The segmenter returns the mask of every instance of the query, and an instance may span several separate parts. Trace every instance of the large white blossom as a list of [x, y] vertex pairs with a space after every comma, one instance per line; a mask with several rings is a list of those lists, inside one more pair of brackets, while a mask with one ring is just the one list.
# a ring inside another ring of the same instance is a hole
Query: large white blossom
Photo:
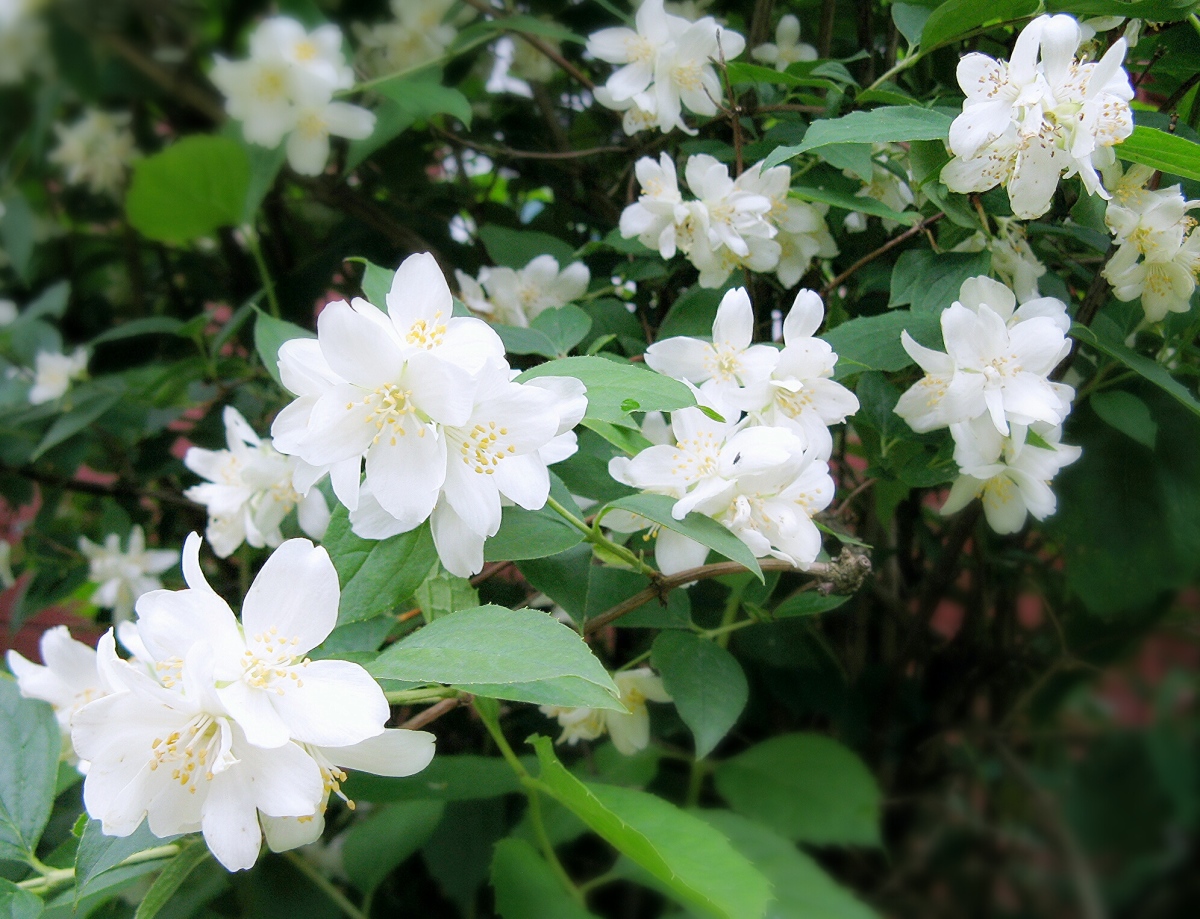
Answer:
[[818, 57], [817, 49], [811, 45], [800, 41], [801, 28], [798, 18], [791, 14], [785, 14], [780, 20], [776, 28], [774, 42], [766, 42], [754, 48], [751, 52], [752, 57], [763, 63], [773, 65], [777, 71], [785, 71], [792, 63], [815, 61]]
[[715, 115], [722, 88], [711, 61], [723, 56], [725, 60], [732, 60], [744, 51], [745, 43], [741, 35], [721, 27], [709, 16], [693, 22], [665, 11], [662, 0], [645, 0], [637, 10], [634, 29], [619, 27], [602, 29], [588, 37], [587, 50], [598, 59], [619, 66], [595, 97], [602, 105], [619, 110], [635, 107], [644, 112], [654, 112], [657, 127], [665, 133], [677, 127], [691, 134], [697, 133], [684, 123], [681, 116], [683, 108], [700, 115]]
[[86, 376], [88, 359], [87, 349], [81, 346], [70, 353], [39, 351], [35, 356], [33, 384], [28, 394], [28, 400], [33, 406], [56, 400], [66, 395], [72, 382]]
[[71, 722], [74, 751], [90, 763], [84, 786], [84, 806], [109, 835], [128, 836], [146, 819], [152, 833], [161, 837], [200, 830], [216, 858], [230, 870], [249, 868], [257, 859], [264, 834], [276, 851], [310, 842], [319, 835], [329, 793], [338, 793], [348, 767], [396, 775], [412, 774], [429, 763], [434, 741], [428, 733], [384, 729], [390, 710], [380, 688], [358, 664], [335, 660], [310, 661], [306, 656], [336, 625], [339, 595], [337, 575], [325, 551], [300, 538], [283, 543], [263, 566], [245, 599], [241, 624], [205, 580], [199, 564], [200, 537], [192, 533], [184, 547], [185, 591], [155, 591], [139, 601], [137, 630], [146, 659], [136, 665], [117, 658], [111, 632], [101, 641], [96, 662], [113, 692], [78, 709]]
[[158, 576], [176, 564], [180, 557], [177, 549], [146, 549], [144, 530], [136, 524], [129, 533], [126, 549], [122, 550], [120, 536], [115, 533], [108, 534], [102, 546], [80, 536], [79, 549], [89, 561], [89, 579], [98, 585], [92, 596], [92, 602], [100, 607], [111, 609], [114, 621], [119, 622], [129, 618], [138, 599], [146, 593], [159, 589], [162, 585]]
[[130, 129], [131, 115], [127, 112], [107, 112], [96, 109], [88, 109], [75, 121], [68, 125], [59, 123], [53, 126], [59, 143], [48, 155], [48, 161], [64, 167], [67, 183], [74, 185], [85, 185], [95, 194], [117, 194], [124, 185], [130, 165], [139, 153], [134, 137]]
[[234, 62], [217, 55], [210, 77], [226, 98], [226, 112], [241, 123], [247, 142], [275, 148], [287, 138], [286, 150], [289, 164], [299, 174], [316, 175], [323, 171], [328, 158], [330, 135], [363, 140], [374, 130], [375, 116], [366, 109], [332, 99], [335, 92], [354, 86], [354, 72], [347, 66], [342, 50], [342, 33], [336, 25], [323, 25], [308, 33], [300, 23], [287, 17], [277, 16], [262, 21], [250, 37], [249, 59]]
[[586, 292], [591, 273], [583, 262], [573, 262], [560, 268], [559, 261], [547, 253], [533, 258], [524, 268], [483, 267], [475, 279], [456, 269], [456, 278], [464, 301], [468, 307], [503, 324], [524, 327], [544, 311], [560, 307], [579, 299]]
[[540, 712], [557, 720], [562, 730], [557, 742], [573, 746], [581, 741], [594, 740], [608, 733], [618, 751], [628, 757], [648, 747], [650, 722], [647, 701], [666, 703], [672, 701], [660, 678], [648, 668], [643, 667], [615, 673], [613, 679], [620, 693], [620, 701], [629, 712], [620, 712], [582, 707], [540, 706]]
[[226, 450], [209, 450], [198, 447], [190, 447], [184, 457], [185, 466], [208, 481], [187, 489], [184, 496], [208, 508], [209, 519], [206, 535], [217, 557], [229, 557], [244, 541], [257, 548], [278, 546], [284, 540], [279, 526], [294, 507], [301, 529], [314, 539], [322, 539], [331, 516], [324, 495], [316, 488], [301, 496], [293, 485], [297, 459], [283, 454], [274, 448], [269, 438], [260, 438], [240, 413], [230, 405], [225, 407], [223, 417], [226, 433]]
[[966, 55], [958, 64], [958, 81], [967, 97], [949, 132], [949, 145], [955, 156], [940, 175], [951, 191], [983, 192], [999, 184], [1006, 187], [1015, 216], [1029, 220], [1047, 212], [1061, 176], [1079, 175], [1089, 193], [1108, 197], [1096, 169], [1114, 162], [1112, 147], [1132, 134], [1133, 124], [1129, 103], [1134, 93], [1122, 65], [1127, 43], [1118, 39], [1097, 63], [1080, 60], [1074, 57], [1084, 37], [1077, 22], [1070, 15], [1038, 16], [1019, 34], [1010, 61], [998, 61], [978, 52]]
[[1065, 334], [1070, 325], [1064, 304], [1053, 298], [1038, 298], [1016, 307], [1016, 298], [1008, 287], [982, 275], [963, 282], [958, 300], [942, 313], [941, 324], [946, 353], [921, 346], [904, 331], [901, 338], [906, 351], [927, 375], [902, 395], [895, 409], [915, 431], [924, 432], [988, 415], [998, 432], [1007, 436], [1010, 423], [1027, 425], [1037, 422], [1059, 425], [1070, 411], [1071, 388], [1049, 381], [1049, 374], [1071, 349]]

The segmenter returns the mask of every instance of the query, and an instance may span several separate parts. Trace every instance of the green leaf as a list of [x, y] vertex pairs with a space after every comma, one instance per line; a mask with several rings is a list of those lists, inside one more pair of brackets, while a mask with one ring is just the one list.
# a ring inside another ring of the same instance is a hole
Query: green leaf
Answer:
[[506, 352], [515, 355], [535, 355], [551, 359], [558, 357], [560, 353], [555, 343], [545, 334], [537, 329], [499, 324], [494, 324], [492, 327], [502, 340]]
[[745, 707], [748, 697], [748, 685], [740, 664], [727, 650], [690, 632], [664, 631], [653, 641], [652, 664], [658, 670], [682, 720], [691, 730], [695, 738], [697, 759], [706, 757], [732, 728]]
[[125, 386], [120, 380], [109, 378], [84, 387], [78, 387], [70, 397], [70, 408], [59, 415], [47, 430], [30, 458], [34, 461], [48, 451], [86, 428], [119, 403], [125, 395]]
[[442, 801], [480, 800], [521, 792], [520, 781], [510, 766], [502, 758], [463, 754], [438, 754], [426, 769], [413, 776], [401, 778], [382, 777], [367, 773], [352, 773], [343, 788], [351, 799], [378, 802], [433, 800]]
[[606, 671], [577, 633], [542, 611], [527, 608], [515, 610], [489, 605], [456, 612], [438, 619], [384, 651], [368, 669], [376, 677], [422, 683], [446, 683], [478, 695], [547, 705], [580, 706], [623, 711], [617, 688]]
[[587, 336], [592, 324], [590, 316], [579, 307], [569, 304], [556, 309], [547, 309], [534, 318], [531, 324], [532, 329], [542, 333], [551, 341], [556, 352], [553, 356], [564, 356]]
[[353, 258], [347, 260], [360, 262], [364, 267], [364, 272], [360, 284], [364, 297], [381, 311], [387, 312], [386, 298], [391, 288], [395, 275], [394, 271], [376, 264], [364, 258]]
[[27, 861], [33, 854], [49, 816], [53, 800], [61, 742], [61, 736], [51, 708], [44, 702], [22, 699], [14, 680], [0, 677], [0, 859]]
[[496, 843], [491, 869], [491, 883], [495, 891], [495, 909], [503, 919], [595, 919], [594, 915], [581, 906], [567, 891], [551, 867], [529, 843], [521, 839], [509, 838]]
[[729, 79], [732, 84], [749, 83], [768, 83], [798, 88], [838, 89], [838, 84], [831, 80], [818, 77], [803, 76], [786, 71], [778, 71], [773, 68], [746, 62], [735, 61], [727, 64]]
[[149, 334], [175, 334], [184, 324], [177, 319], [169, 317], [144, 317], [119, 324], [95, 337], [88, 345], [93, 346], [104, 343]]
[[555, 757], [550, 739], [536, 736], [529, 741], [535, 746], [541, 770], [537, 785], [583, 820], [591, 829], [650, 874], [679, 901], [699, 908], [709, 915], [729, 919], [759, 919], [765, 915], [770, 896], [770, 884], [748, 860], [734, 850], [725, 837], [704, 822], [656, 796], [633, 789], [597, 784], [584, 784], [569, 773]]
[[1128, 391], [1109, 391], [1095, 392], [1090, 399], [1091, 407], [1103, 421], [1150, 449], [1154, 450], [1158, 427], [1145, 402]]
[[468, 579], [453, 575], [443, 570], [438, 569], [428, 577], [414, 592], [413, 599], [429, 621], [459, 610], [480, 605], [478, 593]]
[[62, 318], [68, 305], [71, 289], [69, 281], [65, 280], [55, 283], [44, 289], [41, 294], [31, 302], [21, 311], [18, 321], [24, 321], [37, 318]]
[[250, 165], [245, 151], [239, 143], [226, 137], [194, 135], [180, 140], [162, 152], [137, 161], [134, 166], [131, 185], [126, 198], [126, 212], [130, 223], [146, 237], [163, 242], [180, 243], [211, 234], [219, 228], [241, 223], [250, 180]]
[[27, 283], [31, 280], [30, 271], [32, 256], [36, 240], [35, 229], [35, 215], [26, 198], [18, 192], [8, 197], [3, 203], [4, 212], [0, 220], [0, 240], [13, 268], [22, 281]]
[[871, 197], [853, 195], [846, 192], [814, 186], [796, 186], [789, 191], [792, 196], [803, 200], [821, 202], [852, 212], [858, 212], [876, 216], [910, 226], [920, 221], [921, 215], [915, 211], [898, 212], [893, 209]]
[[363, 620], [394, 611], [409, 600], [424, 581], [438, 559], [429, 526], [424, 524], [414, 530], [382, 540], [366, 540], [352, 533], [346, 508], [339, 506], [334, 512], [323, 542], [337, 571], [342, 588], [338, 624]]
[[365, 821], [353, 824], [344, 837], [342, 860], [348, 879], [363, 893], [370, 893], [397, 867], [422, 847], [432, 835], [442, 817], [445, 806], [443, 802], [434, 800], [417, 800], [387, 805], [372, 812]]
[[946, 139], [953, 119], [945, 113], [916, 106], [888, 106], [868, 111], [859, 111], [834, 119], [824, 119], [813, 122], [800, 144], [779, 147], [768, 156], [763, 165], [764, 170], [783, 163], [797, 155], [829, 144], [840, 143], [882, 143], [921, 140]]
[[819, 148], [817, 155], [839, 171], [849, 171], [864, 182], [870, 182], [874, 174], [875, 164], [872, 145], [855, 143], [842, 143], [838, 144], [829, 144]]
[[825, 736], [813, 734], [786, 734], [768, 740], [719, 765], [715, 773], [716, 789], [738, 813], [768, 826], [792, 840], [821, 845], [879, 845], [881, 794], [872, 775], [852, 751]]
[[583, 538], [581, 532], [548, 507], [535, 511], [530, 511], [514, 506], [503, 508], [501, 525], [496, 535], [486, 541], [484, 553], [485, 560], [490, 562], [532, 559], [557, 554], [579, 544]]
[[[643, 367], [593, 356], [577, 356], [545, 363], [524, 372], [516, 379], [521, 382], [544, 376], [570, 376], [581, 380], [587, 388], [588, 409], [585, 417], [624, 427], [637, 427], [629, 411], [671, 411], [697, 404], [692, 393], [685, 384]], [[630, 404], [630, 399], [638, 408], [627, 410], [621, 406]]]
[[440, 85], [429, 80], [399, 77], [374, 85], [373, 90], [396, 104], [413, 123], [440, 114], [451, 114], [469, 128], [472, 120], [472, 111], [470, 103], [464, 95], [456, 89]]
[[1119, 361], [1143, 378], [1161, 389], [1193, 413], [1200, 415], [1200, 403], [1184, 385], [1177, 380], [1159, 363], [1134, 351], [1122, 342], [1123, 337], [1116, 325], [1108, 316], [1100, 315], [1094, 320], [1091, 328], [1073, 323], [1070, 334], [1081, 342]]
[[914, 363], [901, 345], [901, 332], [906, 330], [919, 342], [928, 346], [940, 347], [940, 315], [933, 311], [894, 310], [884, 315], [856, 318], [843, 323], [821, 336], [839, 354], [834, 376], [834, 380], [841, 380], [865, 370], [898, 371]]
[[179, 837], [158, 838], [154, 835], [145, 821], [129, 836], [119, 837], [104, 835], [99, 820], [87, 820], [75, 855], [75, 874], [76, 890], [80, 891], [90, 883], [93, 878], [114, 867], [127, 858], [141, 851], [166, 844]]
[[278, 352], [284, 342], [297, 338], [315, 338], [316, 334], [295, 324], [269, 315], [256, 307], [255, 311], [256, 315], [254, 333], [255, 347], [260, 358], [273, 379], [282, 386], [278, 368]]
[[904, 305], [912, 305], [914, 312], [933, 311], [940, 316], [941, 312], [957, 300], [962, 283], [969, 278], [990, 273], [991, 255], [987, 252], [972, 253], [934, 252], [925, 248], [903, 252], [892, 269], [889, 308]]
[[976, 0], [949, 0], [936, 8], [929, 17], [922, 30], [920, 44], [923, 51], [927, 52], [948, 43], [959, 39], [983, 27], [1020, 20], [1038, 14], [1040, 5], [1039, 0], [997, 0], [987, 3], [980, 3]]
[[841, 607], [850, 597], [833, 594], [827, 595], [811, 590], [792, 595], [781, 602], [772, 611], [772, 616], [777, 619], [790, 618], [815, 615]]
[[763, 577], [758, 561], [748, 547], [730, 531], [715, 520], [692, 511], [682, 521], [674, 519], [672, 512], [676, 499], [663, 495], [639, 494], [609, 502], [602, 514], [611, 509], [621, 509], [643, 516], [654, 523], [679, 533], [744, 566], [762, 581]]
[[834, 880], [811, 858], [790, 842], [763, 826], [727, 811], [703, 810], [693, 812], [726, 836], [737, 850], [761, 871], [772, 884], [774, 899], [768, 914], [773, 919], [877, 919], [877, 914]]
[[894, 3], [891, 9], [892, 19], [897, 28], [909, 43], [910, 48], [919, 44], [921, 39], [922, 29], [933, 11], [930, 7], [921, 5], [902, 3]]
[[543, 232], [528, 230], [515, 230], [487, 223], [479, 228], [479, 236], [489, 256], [496, 265], [517, 269], [525, 268], [531, 260], [543, 254], [551, 255], [558, 261], [560, 270], [573, 261], [575, 250], [570, 244]]
[[0, 878], [0, 915], [6, 919], [36, 919], [43, 914], [43, 901], [36, 895], [19, 887], [13, 882], [6, 879]]
[[1194, 180], [1200, 180], [1200, 145], [1178, 135], [1138, 124], [1129, 138], [1114, 147], [1118, 157], [1123, 161], [1149, 166], [1166, 173]]
[[187, 878], [189, 874], [210, 856], [207, 846], [201, 839], [194, 839], [182, 845], [179, 853], [167, 863], [139, 904], [134, 919], [153, 919], [168, 902]]

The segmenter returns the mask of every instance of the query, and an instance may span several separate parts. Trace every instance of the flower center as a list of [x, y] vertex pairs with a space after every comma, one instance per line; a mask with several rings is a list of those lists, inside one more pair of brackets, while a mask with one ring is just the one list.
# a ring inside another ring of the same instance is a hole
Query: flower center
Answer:
[[303, 138], [310, 140], [318, 139], [328, 134], [328, 127], [324, 119], [314, 112], [307, 112], [298, 119], [296, 130]]
[[442, 315], [441, 311], [436, 311], [432, 322], [422, 319], [416, 320], [411, 326], [406, 336], [406, 341], [410, 344], [426, 349], [430, 349], [441, 344], [447, 329], [446, 325], [439, 321]]
[[694, 90], [699, 88], [701, 84], [700, 77], [700, 66], [694, 62], [676, 65], [671, 72], [672, 81], [680, 88], [688, 90]]
[[655, 55], [654, 45], [647, 39], [640, 35], [635, 34], [625, 39], [625, 51], [627, 59], [631, 63], [651, 62]]
[[286, 87], [285, 77], [282, 71], [276, 68], [268, 68], [259, 71], [253, 87], [255, 94], [261, 99], [270, 101], [279, 99], [284, 96]]
[[677, 452], [672, 455], [673, 466], [671, 470], [672, 475], [680, 476], [686, 480], [693, 480], [714, 474], [718, 467], [720, 442], [714, 434], [707, 432], [679, 442]]
[[196, 794], [196, 780], [198, 774], [207, 782], [214, 777], [213, 767], [217, 765], [217, 756], [221, 732], [219, 724], [210, 714], [202, 713], [193, 717], [181, 730], [172, 732], [164, 738], [156, 737], [151, 744], [150, 770], [155, 771], [161, 766], [172, 766], [171, 778], [191, 793]]
[[295, 57], [297, 61], [304, 62], [314, 60], [318, 54], [316, 46], [312, 41], [305, 39], [296, 44], [294, 51]]
[[508, 429], [493, 421], [474, 425], [461, 440], [460, 453], [462, 463], [473, 468], [476, 474], [492, 475], [501, 460], [506, 456], [515, 453], [515, 446], [500, 439], [508, 437]]
[[[372, 410], [364, 418], [365, 423], [376, 426], [377, 432], [372, 441], [373, 446], [385, 435], [385, 429], [390, 426], [390, 443], [395, 446], [397, 433], [401, 436], [406, 435], [405, 424], [409, 416], [419, 416], [417, 407], [411, 401], [412, 390], [401, 389], [398, 384], [390, 383], [378, 388], [364, 398], [363, 404]], [[425, 428], [418, 428], [418, 436], [423, 436]], [[353, 402], [346, 407], [353, 408]]]
[[290, 679], [298, 689], [304, 685], [299, 672], [310, 663], [309, 658], [299, 658], [293, 649], [300, 643], [297, 635], [287, 639], [279, 636], [277, 627], [272, 626], [269, 631], [252, 636], [253, 649], [249, 648], [244, 652], [243, 681], [253, 688], [273, 691], [279, 695], [284, 695], [284, 687], [275, 685], [276, 681]]

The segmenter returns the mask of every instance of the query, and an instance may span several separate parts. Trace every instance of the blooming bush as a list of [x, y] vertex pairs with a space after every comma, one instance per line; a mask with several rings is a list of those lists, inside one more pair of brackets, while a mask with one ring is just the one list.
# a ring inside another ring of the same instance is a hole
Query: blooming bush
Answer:
[[815, 4], [434, 0], [201, 5], [0, 1], [0, 598], [9, 673], [0, 674], [0, 900], [10, 915], [219, 916], [779, 917], [1192, 915], [1198, 907], [1192, 875], [1200, 825], [1196, 708], [1200, 492], [1196, 207], [1200, 199], [1200, 16], [1188, 0]]

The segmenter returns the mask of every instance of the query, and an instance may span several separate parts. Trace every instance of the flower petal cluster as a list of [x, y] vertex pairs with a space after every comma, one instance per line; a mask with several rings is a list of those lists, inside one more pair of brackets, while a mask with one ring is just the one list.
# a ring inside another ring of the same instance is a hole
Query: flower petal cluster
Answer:
[[184, 547], [185, 591], [155, 591], [138, 601], [137, 633], [142, 645], [136, 664], [117, 657], [111, 629], [100, 641], [95, 662], [109, 692], [77, 709], [70, 721], [76, 755], [90, 763], [84, 785], [84, 805], [108, 835], [129, 836], [144, 820], [157, 837], [200, 831], [217, 860], [230, 870], [248, 869], [257, 859], [263, 838], [276, 851], [309, 843], [320, 835], [329, 793], [339, 794], [346, 767], [406, 776], [421, 770], [433, 756], [433, 737], [429, 733], [384, 729], [390, 710], [381, 689], [360, 665], [338, 660], [311, 660], [305, 655], [325, 639], [336, 623], [339, 599], [338, 578], [326, 551], [301, 538], [284, 542], [262, 567], [244, 601], [241, 622], [206, 582], [199, 563], [200, 538], [192, 533]]
[[699, 271], [699, 282], [703, 287], [718, 288], [740, 266], [756, 272], [774, 271], [785, 286], [794, 286], [808, 269], [815, 257], [832, 257], [839, 253], [825, 221], [826, 205], [803, 202], [788, 196], [791, 178], [790, 168], [782, 165], [764, 171], [758, 163], [734, 180], [725, 164], [706, 154], [689, 156], [685, 168], [686, 183], [696, 199], [685, 201], [679, 187], [675, 164], [666, 152], [656, 162], [647, 156], [638, 160], [634, 168], [642, 190], [638, 200], [624, 209], [620, 219], [620, 232], [624, 238], [636, 238], [668, 260], [681, 251]]
[[957, 79], [967, 97], [949, 132], [949, 147], [955, 156], [944, 168], [940, 177], [953, 192], [983, 192], [999, 184], [1006, 187], [1014, 214], [1021, 219], [1034, 219], [1047, 211], [1061, 177], [1079, 174], [1088, 193], [1108, 197], [1096, 170], [1115, 161], [1112, 147], [1132, 134], [1133, 122], [1129, 103], [1134, 93], [1122, 65], [1126, 49], [1125, 39], [1118, 39], [1097, 63], [1075, 58], [1084, 36], [1078, 22], [1066, 14], [1034, 18], [1018, 37], [1010, 61], [998, 61], [978, 52], [966, 55], [958, 64]]
[[614, 673], [613, 678], [620, 693], [620, 702], [628, 709], [628, 713], [582, 707], [541, 706], [540, 711], [549, 717], [557, 719], [562, 730], [557, 742], [574, 746], [581, 741], [595, 740], [607, 733], [618, 751], [628, 757], [648, 747], [650, 722], [647, 701], [662, 703], [672, 702], [672, 698], [666, 691], [660, 678], [648, 668], [643, 667]]
[[1197, 222], [1188, 212], [1200, 206], [1200, 201], [1186, 201], [1179, 184], [1163, 189], [1149, 189], [1145, 187], [1154, 173], [1151, 167], [1135, 166], [1124, 172], [1115, 164], [1104, 176], [1112, 187], [1112, 198], [1107, 206], [1105, 218], [1117, 249], [1101, 272], [1113, 287], [1114, 294], [1121, 302], [1140, 298], [1148, 321], [1161, 321], [1171, 312], [1188, 312], [1200, 273], [1200, 235], [1195, 229]]
[[[785, 349], [752, 344], [753, 310], [745, 290], [736, 288], [724, 296], [714, 323], [712, 343], [686, 337], [668, 338], [646, 350], [647, 366], [697, 386], [698, 403], [712, 407], [724, 420], [717, 420], [697, 407], [671, 413], [670, 440], [644, 449], [631, 459], [618, 457], [610, 461], [609, 472], [616, 480], [644, 491], [675, 498], [672, 515], [680, 521], [693, 510], [723, 523], [759, 557], [776, 557], [802, 568], [812, 564], [821, 550], [821, 534], [811, 518], [831, 503], [835, 488], [827, 466], [833, 441], [826, 425], [844, 420], [859, 407], [855, 396], [830, 379], [837, 358], [827, 344], [812, 337], [824, 315], [820, 299], [813, 291], [802, 291], [787, 319]], [[665, 527], [657, 531], [656, 562], [668, 575], [704, 564], [708, 548]], [[603, 517], [606, 527], [631, 533], [649, 526], [647, 520], [617, 511]]]
[[552, 255], [544, 254], [533, 258], [523, 269], [484, 266], [474, 278], [457, 269], [455, 274], [464, 303], [471, 309], [505, 325], [528, 327], [531, 321], [546, 310], [560, 307], [579, 299], [586, 292], [590, 279], [590, 272], [583, 262], [573, 262], [561, 268], [558, 261]]
[[801, 28], [798, 18], [791, 14], [785, 14], [776, 26], [775, 42], [764, 43], [754, 48], [750, 53], [753, 58], [765, 64], [773, 65], [777, 71], [785, 71], [792, 63], [813, 61], [818, 59], [817, 49], [811, 45], [800, 41]]
[[359, 43], [358, 61], [364, 72], [373, 76], [380, 76], [416, 68], [441, 58], [457, 36], [458, 30], [455, 23], [447, 20], [447, 16], [458, 0], [424, 0], [416, 4], [408, 0], [391, 0], [389, 6], [393, 19], [372, 26], [356, 23], [351, 27]]
[[241, 123], [246, 141], [274, 149], [287, 137], [286, 152], [291, 168], [302, 175], [319, 175], [324, 169], [329, 156], [331, 135], [361, 140], [372, 134], [376, 116], [361, 107], [333, 100], [334, 93], [354, 86], [354, 72], [347, 66], [342, 50], [342, 32], [336, 25], [323, 25], [308, 33], [298, 21], [279, 15], [262, 21], [250, 37], [248, 59], [234, 62], [217, 55], [210, 77], [226, 98], [226, 112]]
[[665, 12], [663, 0], [645, 0], [637, 10], [634, 29], [619, 27], [603, 29], [589, 36], [586, 50], [595, 57], [618, 67], [602, 87], [596, 88], [595, 97], [602, 106], [619, 111], [638, 110], [641, 115], [625, 118], [625, 129], [654, 126], [665, 133], [677, 127], [689, 134], [696, 134], [682, 119], [683, 108], [698, 115], [711, 116], [718, 112], [716, 100], [722, 97], [721, 85], [711, 62], [722, 57], [727, 61], [736, 58], [744, 50], [745, 40], [740, 34], [723, 28], [710, 16], [694, 21]]
[[963, 282], [958, 300], [942, 313], [941, 324], [946, 353], [928, 349], [902, 332], [902, 345], [926, 375], [901, 396], [894, 410], [918, 433], [948, 427], [956, 445], [955, 456], [961, 475], [943, 512], [950, 513], [982, 494], [986, 516], [996, 532], [1014, 532], [1024, 524], [1027, 512], [1040, 520], [1055, 510], [1049, 483], [1059, 468], [1079, 458], [1079, 449], [1060, 445], [1061, 426], [1070, 412], [1074, 389], [1048, 379], [1051, 372], [1071, 349], [1066, 337], [1070, 322], [1063, 302], [1047, 297], [1029, 300], [1018, 307], [1015, 294], [1000, 282], [981, 276]]
[[240, 413], [230, 405], [223, 412], [227, 447], [219, 451], [191, 446], [184, 457], [184, 465], [208, 482], [186, 489], [185, 496], [207, 508], [209, 515], [206, 537], [218, 557], [227, 558], [244, 542], [256, 548], [279, 546], [283, 540], [279, 525], [295, 507], [301, 529], [313, 539], [321, 540], [329, 523], [330, 513], [324, 495], [317, 489], [310, 489], [304, 497], [295, 490], [293, 482], [298, 460], [275, 449], [269, 438], [260, 438]]
[[108, 534], [102, 546], [80, 536], [79, 549], [89, 561], [89, 579], [99, 585], [92, 596], [92, 602], [100, 607], [111, 609], [114, 622], [120, 622], [129, 618], [137, 601], [143, 594], [162, 588], [158, 576], [178, 563], [180, 556], [177, 549], [146, 549], [143, 527], [135, 525], [129, 533], [126, 550], [122, 550], [120, 536], [115, 533]]
[[46, 25], [39, 13], [43, 5], [42, 0], [5, 0], [0, 6], [0, 85], [12, 85], [20, 83], [28, 74], [43, 72], [47, 61], [46, 49], [47, 37]]
[[498, 531], [502, 505], [507, 501], [533, 511], [544, 506], [550, 489], [547, 464], [566, 458], [576, 449], [572, 429], [587, 410], [583, 384], [568, 378], [544, 378], [524, 384], [513, 381], [500, 339], [487, 323], [474, 317], [452, 317], [453, 300], [443, 274], [431, 254], [408, 257], [395, 274], [384, 312], [362, 299], [328, 304], [318, 318], [318, 338], [290, 340], [280, 350], [280, 372], [284, 386], [297, 396], [273, 423], [274, 448], [306, 463], [295, 479], [296, 490], [305, 494], [319, 476], [329, 472], [335, 495], [350, 511], [354, 532], [374, 540], [412, 530], [429, 519], [440, 557], [449, 571], [467, 577], [483, 568], [483, 542]]
[[117, 195], [124, 185], [130, 165], [139, 154], [135, 139], [130, 129], [131, 116], [129, 112], [112, 113], [90, 108], [71, 124], [55, 124], [54, 128], [59, 144], [48, 154], [48, 160], [63, 167], [67, 182], [72, 185], [85, 185], [95, 194]]
[[28, 393], [29, 404], [37, 405], [56, 400], [67, 394], [72, 381], [84, 378], [87, 372], [88, 354], [87, 349], [81, 346], [70, 353], [63, 353], [48, 351], [39, 351], [35, 357], [33, 384]]

